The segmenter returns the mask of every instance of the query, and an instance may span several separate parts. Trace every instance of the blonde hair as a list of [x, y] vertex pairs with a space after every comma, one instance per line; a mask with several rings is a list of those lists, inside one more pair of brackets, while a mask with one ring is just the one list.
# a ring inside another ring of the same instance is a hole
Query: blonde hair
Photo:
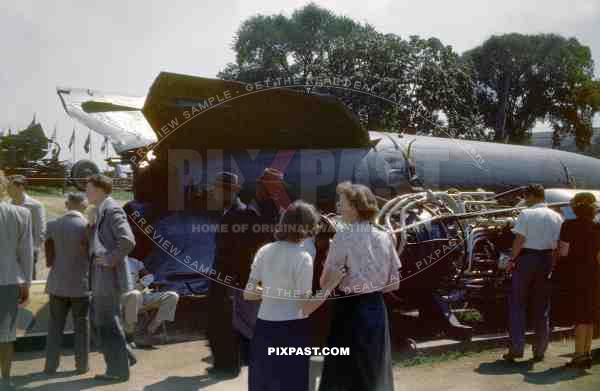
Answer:
[[373, 222], [379, 210], [376, 197], [368, 187], [358, 184], [353, 184], [349, 182], [343, 182], [338, 185], [336, 190], [338, 195], [346, 197], [350, 204], [357, 212], [360, 220]]

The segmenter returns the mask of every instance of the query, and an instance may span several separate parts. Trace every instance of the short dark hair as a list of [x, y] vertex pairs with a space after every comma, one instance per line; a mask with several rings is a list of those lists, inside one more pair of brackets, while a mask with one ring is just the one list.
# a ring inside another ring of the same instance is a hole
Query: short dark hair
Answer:
[[91, 183], [94, 187], [102, 189], [106, 194], [111, 194], [113, 186], [112, 179], [104, 175], [100, 174], [94, 174], [87, 179], [87, 183]]
[[297, 200], [282, 215], [275, 234], [275, 239], [297, 242], [313, 235], [316, 231], [320, 219], [320, 215], [315, 207], [312, 205], [303, 201]]
[[544, 187], [540, 184], [532, 184], [527, 187], [526, 194], [530, 196], [534, 197], [538, 199], [545, 199], [545, 191]]
[[337, 194], [345, 196], [352, 206], [357, 212], [360, 219], [366, 221], [373, 221], [379, 210], [376, 197], [368, 187], [360, 184], [353, 184], [349, 182], [343, 182], [338, 185], [336, 190]]
[[8, 178], [10, 183], [14, 185], [25, 186], [27, 182], [26, 177], [22, 175], [12, 175]]
[[77, 205], [82, 205], [86, 203], [87, 201], [85, 195], [79, 192], [71, 192], [67, 194], [67, 201], [70, 203]]

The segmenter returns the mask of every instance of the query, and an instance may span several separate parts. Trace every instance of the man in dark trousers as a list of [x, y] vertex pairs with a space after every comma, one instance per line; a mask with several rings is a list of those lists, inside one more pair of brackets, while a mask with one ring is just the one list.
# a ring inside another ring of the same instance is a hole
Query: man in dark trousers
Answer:
[[[260, 247], [274, 240], [275, 229], [279, 221], [281, 213], [290, 205], [291, 201], [283, 180], [284, 176], [280, 170], [272, 168], [266, 168], [260, 177], [256, 178], [256, 188], [255, 199], [247, 209], [252, 212], [256, 212], [256, 216], [249, 214], [248, 218], [251, 222], [252, 237], [246, 236], [249, 254], [239, 259], [238, 268], [238, 277], [236, 281], [240, 287], [245, 287], [247, 284], [254, 255]], [[249, 346], [254, 332], [260, 301], [248, 301], [243, 298], [243, 290], [235, 289], [233, 293], [233, 324], [235, 332], [239, 335], [242, 362], [249, 357]]]
[[112, 190], [112, 179], [98, 174], [91, 176], [88, 180], [86, 191], [89, 202], [97, 207], [96, 223], [93, 228], [90, 248], [92, 259], [91, 275], [92, 279], [92, 302], [95, 322], [101, 341], [101, 348], [106, 364], [106, 374], [95, 376], [96, 380], [116, 382], [123, 382], [128, 381], [130, 375], [129, 366], [135, 364], [135, 358], [128, 355], [126, 340], [120, 321], [120, 307], [122, 294], [133, 289], [127, 256], [135, 246], [135, 240], [126, 215], [124, 211], [115, 200], [110, 197]]
[[216, 247], [208, 299], [209, 315], [207, 332], [213, 359], [213, 367], [208, 370], [210, 374], [220, 377], [228, 378], [238, 376], [241, 364], [240, 351], [240, 335], [233, 329], [233, 297], [235, 289], [244, 290], [240, 283], [240, 264], [252, 257], [253, 245], [252, 223], [257, 216], [253, 209], [247, 207], [238, 197], [240, 187], [238, 175], [228, 172], [217, 173], [213, 194], [215, 206], [222, 207], [222, 218], [216, 238]]
[[87, 227], [88, 223], [84, 215], [88, 203], [83, 194], [71, 193], [67, 195], [66, 206], [67, 212], [62, 216], [48, 223], [45, 246], [46, 264], [50, 269], [46, 285], [50, 300], [50, 317], [48, 334], [46, 346], [46, 362], [44, 371], [48, 374], [54, 374], [59, 366], [62, 337], [68, 313], [72, 313], [75, 335], [75, 357], [76, 371], [81, 374], [88, 371], [88, 361], [90, 345], [89, 332], [89, 312], [90, 298], [89, 275], [90, 264], [87, 252]]
[[511, 340], [509, 350], [502, 358], [512, 363], [515, 359], [523, 357], [525, 340], [527, 305], [531, 302], [534, 321], [534, 328], [536, 333], [533, 345], [533, 361], [543, 361], [549, 338], [549, 319], [551, 288], [551, 276], [556, 255], [562, 222], [562, 217], [545, 204], [545, 191], [541, 185], [532, 185], [528, 188], [526, 201], [529, 207], [521, 212], [515, 223], [513, 231], [516, 237], [513, 244], [512, 253], [512, 258], [508, 265], [507, 270], [512, 272], [512, 285], [510, 297], [510, 336]]

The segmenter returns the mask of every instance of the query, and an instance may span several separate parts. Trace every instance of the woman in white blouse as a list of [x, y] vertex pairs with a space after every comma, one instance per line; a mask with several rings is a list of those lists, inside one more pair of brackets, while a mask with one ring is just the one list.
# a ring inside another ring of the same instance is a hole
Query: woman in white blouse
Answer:
[[390, 337], [386, 306], [382, 293], [398, 289], [400, 263], [392, 236], [374, 226], [372, 222], [378, 210], [376, 199], [370, 189], [361, 185], [343, 183], [338, 186], [338, 210], [348, 227], [334, 236], [329, 251], [320, 280], [322, 287], [330, 286], [333, 272], [343, 265], [347, 268], [347, 273], [338, 286], [338, 292], [342, 297], [334, 300], [334, 312], [328, 344], [330, 348], [339, 347], [350, 348], [350, 356], [326, 356], [319, 390], [358, 390], [381, 391], [393, 390]]
[[269, 391], [273, 390], [300, 391], [308, 391], [309, 355], [276, 355], [276, 348], [310, 348], [310, 327], [308, 316], [324, 302], [328, 292], [332, 291], [344, 275], [343, 269], [333, 270], [331, 278], [323, 293], [319, 292], [316, 296], [311, 295], [313, 276], [313, 257], [303, 242], [314, 233], [320, 216], [312, 205], [297, 200], [282, 216], [276, 236], [277, 241], [268, 244], [260, 248], [255, 256], [244, 297], [247, 300], [261, 300], [257, 321], [252, 339], [249, 369], [249, 391]]

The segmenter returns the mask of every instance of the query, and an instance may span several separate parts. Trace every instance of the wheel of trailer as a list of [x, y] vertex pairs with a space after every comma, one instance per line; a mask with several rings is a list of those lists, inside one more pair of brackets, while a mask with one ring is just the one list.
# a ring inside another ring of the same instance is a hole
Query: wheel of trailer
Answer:
[[85, 191], [86, 181], [90, 176], [100, 173], [100, 169], [95, 163], [90, 160], [84, 159], [85, 160], [80, 160], [74, 164], [71, 170], [70, 182], [80, 191]]

